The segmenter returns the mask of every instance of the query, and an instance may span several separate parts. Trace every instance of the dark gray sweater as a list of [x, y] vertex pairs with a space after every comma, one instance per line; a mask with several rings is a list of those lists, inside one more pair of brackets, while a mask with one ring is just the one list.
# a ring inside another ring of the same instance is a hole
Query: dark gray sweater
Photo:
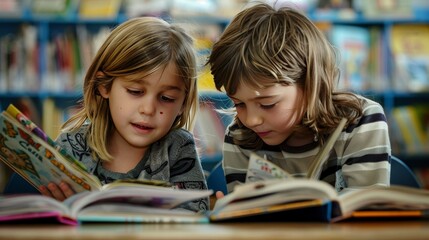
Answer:
[[[93, 159], [91, 156], [91, 150], [88, 145], [86, 139], [86, 134], [88, 125], [84, 125], [79, 131], [73, 132], [65, 132], [60, 134], [56, 141], [60, 146], [86, 166], [89, 172], [98, 177], [104, 185], [118, 179], [136, 179], [159, 180], [169, 182], [181, 189], [207, 189], [207, 185], [198, 156], [193, 135], [189, 132], [183, 129], [174, 130], [161, 139], [157, 142], [152, 144], [150, 148], [145, 154], [140, 162], [135, 168], [126, 173], [113, 172], [103, 168], [102, 163], [99, 159]], [[182, 205], [181, 208], [196, 211], [204, 211], [209, 209], [209, 202], [207, 198], [204, 198]]]

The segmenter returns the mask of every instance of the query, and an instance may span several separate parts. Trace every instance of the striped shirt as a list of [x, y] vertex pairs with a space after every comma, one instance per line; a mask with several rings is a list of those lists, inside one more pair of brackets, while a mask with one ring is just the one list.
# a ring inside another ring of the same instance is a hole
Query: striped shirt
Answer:
[[[332, 185], [339, 192], [345, 189], [351, 189], [365, 187], [375, 185], [382, 185], [386, 186], [390, 185], [390, 163], [391, 147], [389, 137], [387, 121], [384, 111], [381, 105], [371, 100], [364, 98], [365, 101], [363, 111], [363, 115], [356, 124], [348, 126], [342, 131], [322, 168], [320, 179]], [[317, 141], [303, 146], [295, 147], [282, 145], [272, 146], [264, 145], [260, 150], [254, 151], [280, 167], [295, 176], [305, 176], [309, 165], [319, 151], [320, 147]], [[245, 149], [233, 143], [230, 132], [239, 127], [234, 123], [228, 127], [223, 148], [223, 164], [228, 190], [228, 192], [232, 192], [235, 185], [245, 182], [249, 156], [252, 151], [251, 149]]]

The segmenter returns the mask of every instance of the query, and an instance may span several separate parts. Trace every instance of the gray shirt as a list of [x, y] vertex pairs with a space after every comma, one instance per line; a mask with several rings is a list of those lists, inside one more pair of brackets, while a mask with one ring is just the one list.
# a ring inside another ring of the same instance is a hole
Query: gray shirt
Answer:
[[[194, 138], [191, 133], [183, 129], [174, 130], [158, 141], [152, 144], [141, 160], [135, 168], [126, 173], [113, 172], [103, 168], [102, 163], [99, 159], [93, 159], [91, 155], [91, 150], [88, 145], [86, 139], [88, 124], [81, 127], [77, 132], [64, 132], [60, 134], [56, 141], [60, 146], [86, 166], [89, 172], [98, 177], [103, 184], [109, 183], [115, 180], [128, 178], [136, 179], [159, 180], [169, 182], [180, 189], [207, 189], [207, 186], [202, 167], [197, 154]], [[204, 211], [209, 209], [209, 202], [207, 198], [191, 201], [179, 207], [194, 211]]]

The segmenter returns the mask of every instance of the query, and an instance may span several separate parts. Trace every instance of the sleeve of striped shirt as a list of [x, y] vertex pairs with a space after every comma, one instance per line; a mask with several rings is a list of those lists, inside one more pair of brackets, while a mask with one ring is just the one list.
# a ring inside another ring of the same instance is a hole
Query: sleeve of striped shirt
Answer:
[[[344, 149], [336, 149], [341, 165], [341, 171], [337, 171], [337, 184], [342, 184], [340, 188], [347, 188], [351, 189], [375, 185], [390, 185], [390, 162], [391, 148], [387, 120], [381, 105], [366, 98], [366, 103], [363, 110], [363, 115], [357, 124], [348, 126], [343, 137], [344, 144], [337, 144]], [[344, 182], [338, 182], [340, 176]]]

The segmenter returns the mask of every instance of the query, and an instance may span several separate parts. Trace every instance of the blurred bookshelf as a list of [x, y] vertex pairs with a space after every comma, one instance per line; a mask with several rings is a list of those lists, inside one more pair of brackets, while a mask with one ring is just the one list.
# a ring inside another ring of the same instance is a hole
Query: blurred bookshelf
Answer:
[[[217, 126], [217, 131], [205, 132], [200, 128], [195, 134], [199, 143], [200, 154], [205, 170], [209, 171], [222, 157], [221, 152], [223, 132], [231, 118], [216, 111], [210, 113], [211, 107], [228, 107], [230, 103], [226, 96], [215, 91], [209, 69], [204, 64], [213, 43], [228, 24], [231, 17], [242, 9], [249, 1], [243, 0], [207, 0], [201, 1], [183, 0], [1, 0], [0, 5], [0, 110], [5, 109], [10, 102], [26, 109], [29, 116], [53, 138], [57, 135], [61, 124], [75, 110], [81, 95], [82, 79], [95, 51], [112, 28], [130, 18], [145, 15], [160, 17], [168, 21], [181, 24], [195, 36], [195, 46], [199, 54], [199, 78], [200, 97], [206, 119], [220, 117], [207, 125]], [[429, 169], [429, 121], [426, 116], [429, 111], [429, 58], [429, 2], [424, 0], [391, 0], [387, 1], [357, 0], [328, 1], [324, 0], [279, 0], [276, 4], [288, 4], [303, 10], [327, 36], [338, 51], [341, 72], [339, 88], [355, 91], [382, 104], [388, 118], [393, 153], [417, 171]], [[399, 124], [404, 116], [418, 106], [417, 120], [401, 128]], [[405, 138], [411, 127], [419, 138]], [[422, 148], [409, 151], [416, 140]], [[207, 133], [213, 138], [207, 140]]]

